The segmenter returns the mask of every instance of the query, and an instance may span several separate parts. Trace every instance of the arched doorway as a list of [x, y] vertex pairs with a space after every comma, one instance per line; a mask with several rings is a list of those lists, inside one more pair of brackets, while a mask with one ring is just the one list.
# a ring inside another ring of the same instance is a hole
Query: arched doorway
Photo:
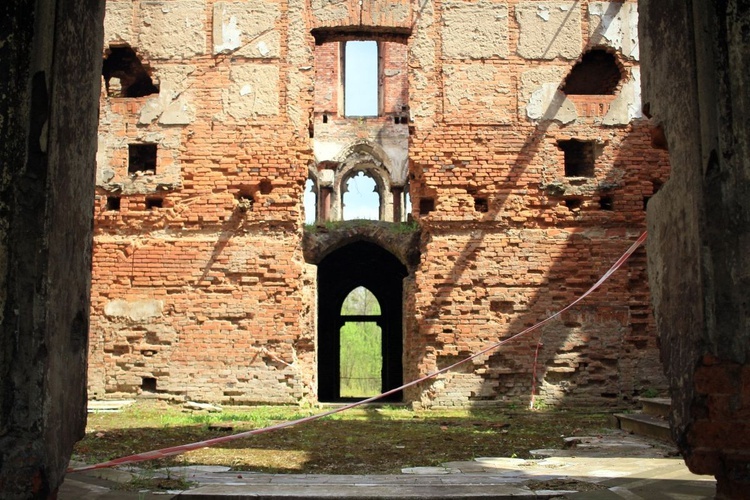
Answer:
[[[320, 401], [327, 402], [349, 401], [365, 398], [401, 386], [403, 377], [402, 358], [403, 335], [402, 330], [402, 281], [407, 275], [407, 269], [396, 257], [376, 244], [358, 240], [327, 255], [318, 265], [318, 310], [319, 314], [318, 333], [318, 396]], [[353, 354], [351, 343], [353, 338], [370, 345], [366, 362], [372, 366], [375, 360], [379, 360], [379, 381], [363, 387], [351, 382], [353, 378], [376, 378], [378, 370], [364, 370], [365, 374], [352, 375], [350, 358]], [[371, 294], [371, 300], [377, 301], [378, 308], [365, 309], [363, 313], [350, 309], [352, 293]], [[387, 401], [400, 401], [402, 396], [399, 392], [388, 397]], [[372, 348], [373, 342], [380, 343], [379, 347]]]

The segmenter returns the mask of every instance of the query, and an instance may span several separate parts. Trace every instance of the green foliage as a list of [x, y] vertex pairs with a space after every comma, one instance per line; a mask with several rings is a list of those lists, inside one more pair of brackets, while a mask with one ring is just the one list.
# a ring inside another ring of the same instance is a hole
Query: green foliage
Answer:
[[[392, 474], [407, 466], [433, 465], [482, 456], [509, 456], [530, 457], [527, 450], [562, 446], [560, 435], [595, 435], [608, 432], [610, 415], [557, 411], [530, 411], [523, 409], [509, 413], [499, 408], [462, 408], [416, 411], [394, 405], [353, 409], [302, 425], [266, 433], [175, 457], [139, 464], [138, 469], [155, 469], [140, 473], [130, 487], [136, 489], [165, 487], [183, 489], [186, 485], [180, 469], [164, 475], [164, 468], [196, 464], [229, 466], [238, 471], [244, 470], [281, 473], [368, 474]], [[143, 400], [117, 413], [89, 414], [86, 437], [76, 445], [76, 458], [90, 464], [135, 453], [223, 436], [230, 432], [240, 432], [256, 428], [260, 422], [276, 423], [309, 415], [309, 411], [296, 406], [230, 407], [223, 413], [185, 413], [181, 405], [172, 405], [159, 401]], [[233, 430], [213, 429], [203, 424], [209, 421], [232, 421]]]
[[[375, 322], [359, 321], [345, 322], [340, 331], [340, 397], [363, 397], [376, 395], [380, 393], [382, 388], [381, 379], [382, 361], [382, 334], [381, 329]], [[353, 315], [378, 317], [381, 313], [380, 305], [375, 296], [366, 288], [361, 286], [352, 290], [343, 302], [341, 312], [342, 316]]]
[[379, 394], [382, 388], [381, 381], [382, 360], [381, 343], [381, 329], [375, 322], [348, 322], [341, 328], [340, 335], [340, 396], [345, 397], [354, 397], [371, 396]]
[[655, 398], [659, 396], [659, 391], [653, 388], [648, 388], [641, 393], [640, 396], [646, 398]]

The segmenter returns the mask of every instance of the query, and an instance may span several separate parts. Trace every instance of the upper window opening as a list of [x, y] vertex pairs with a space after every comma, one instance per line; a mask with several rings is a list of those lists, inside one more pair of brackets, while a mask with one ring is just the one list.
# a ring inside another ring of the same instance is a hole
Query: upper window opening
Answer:
[[132, 48], [126, 46], [122, 47], [109, 47], [108, 56], [104, 59], [102, 71], [108, 96], [113, 97], [142, 97], [160, 92], [158, 87], [154, 85], [151, 78], [135, 52]]
[[379, 116], [379, 87], [378, 83], [379, 75], [378, 43], [374, 41], [349, 41], [344, 43], [344, 116]]
[[572, 139], [564, 141], [558, 141], [558, 146], [563, 150], [564, 156], [565, 177], [593, 177], [595, 164], [596, 150], [594, 141], [581, 141]]
[[315, 183], [312, 179], [308, 179], [305, 184], [303, 201], [305, 217], [305, 224], [313, 224], [316, 222], [317, 204], [317, 196], [315, 187]]
[[350, 177], [346, 182], [343, 198], [343, 220], [353, 220], [358, 219], [379, 220], [381, 199], [375, 180], [370, 176], [361, 171]]
[[561, 91], [568, 95], [613, 95], [622, 79], [622, 72], [614, 55], [602, 49], [593, 49], [584, 54], [580, 61], [575, 64], [565, 81]]
[[412, 206], [410, 193], [408, 187], [408, 183], [404, 192], [404, 202], [403, 217], [403, 221], [407, 221], [411, 218], [412, 210]]
[[370, 290], [363, 286], [359, 286], [351, 291], [347, 296], [342, 304], [341, 313], [342, 316], [376, 316], [381, 314], [381, 310], [379, 302], [375, 296]]
[[157, 144], [129, 144], [128, 174], [134, 174], [140, 172], [148, 172], [155, 173], [156, 169], [157, 149]]

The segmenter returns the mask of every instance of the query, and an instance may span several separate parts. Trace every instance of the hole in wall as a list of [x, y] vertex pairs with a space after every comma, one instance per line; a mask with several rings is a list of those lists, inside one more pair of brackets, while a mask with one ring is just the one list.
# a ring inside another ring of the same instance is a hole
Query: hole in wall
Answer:
[[563, 84], [562, 91], [568, 95], [613, 95], [623, 77], [623, 71], [619, 65], [616, 56], [603, 49], [592, 49], [584, 54], [581, 59], [573, 67]]
[[488, 200], [487, 198], [478, 197], [474, 199], [474, 205], [475, 211], [482, 213], [486, 213], [489, 211], [489, 207]]
[[564, 200], [564, 202], [567, 208], [572, 211], [575, 210], [580, 210], [582, 206], [582, 200], [579, 198], [571, 198]]
[[614, 201], [612, 196], [608, 195], [604, 195], [600, 197], [599, 202], [599, 206], [601, 210], [610, 211], [614, 210]]
[[583, 141], [572, 139], [557, 142], [558, 146], [564, 153], [564, 171], [566, 177], [594, 177], [596, 151], [596, 145], [594, 141]]
[[157, 379], [153, 377], [142, 377], [141, 390], [144, 392], [149, 392], [153, 393], [157, 392]]
[[160, 197], [146, 197], [145, 201], [145, 205], [147, 210], [151, 210], [164, 207], [163, 206], [163, 199]]
[[239, 193], [237, 196], [237, 205], [240, 211], [245, 212], [252, 211], [254, 204], [254, 200], [251, 194], [247, 193]]
[[152, 173], [156, 173], [157, 153], [157, 144], [129, 144], [128, 163], [128, 173], [131, 174], [151, 172]]
[[107, 51], [107, 55], [103, 62], [102, 71], [107, 92], [110, 97], [126, 97], [130, 98], [147, 96], [159, 92], [159, 88], [154, 84], [151, 77], [134, 50], [130, 46], [110, 47]]
[[432, 198], [421, 198], [419, 202], [419, 215], [426, 215], [435, 210], [435, 200]]
[[121, 207], [121, 201], [120, 197], [113, 196], [109, 196], [107, 197], [106, 206], [106, 210], [109, 211], [119, 211]]
[[259, 190], [262, 195], [267, 195], [271, 193], [273, 188], [271, 180], [265, 179], [260, 182], [259, 186]]

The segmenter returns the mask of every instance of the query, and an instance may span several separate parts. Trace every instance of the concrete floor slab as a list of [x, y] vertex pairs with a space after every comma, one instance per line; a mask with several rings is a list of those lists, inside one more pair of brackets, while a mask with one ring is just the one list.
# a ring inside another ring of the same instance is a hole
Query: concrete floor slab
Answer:
[[138, 470], [69, 474], [58, 495], [59, 500], [97, 500], [169, 498], [202, 499], [261, 499], [306, 500], [340, 498], [365, 499], [417, 498], [425, 500], [454, 499], [548, 498], [565, 499], [654, 499], [693, 500], [714, 498], [715, 478], [691, 474], [680, 457], [675, 457], [672, 449], [659, 442], [622, 433], [608, 438], [610, 445], [599, 442], [596, 446], [553, 451], [572, 452], [528, 460], [490, 457], [464, 462], [451, 462], [439, 467], [412, 467], [403, 469], [408, 473], [385, 475], [270, 474], [227, 470], [223, 468], [195, 466], [179, 468], [185, 479], [196, 486], [188, 491], [161, 493], [138, 491], [119, 491], [118, 481], [126, 481]]

